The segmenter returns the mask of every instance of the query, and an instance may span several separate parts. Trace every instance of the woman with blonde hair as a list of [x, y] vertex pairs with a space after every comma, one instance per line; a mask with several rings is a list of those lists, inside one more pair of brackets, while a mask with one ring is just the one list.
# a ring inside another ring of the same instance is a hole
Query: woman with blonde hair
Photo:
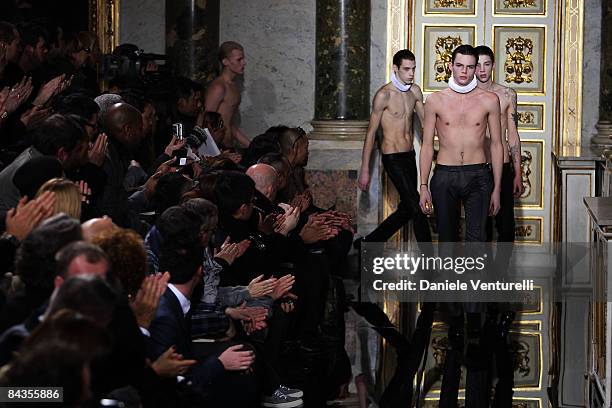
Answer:
[[37, 198], [43, 193], [47, 191], [51, 191], [55, 193], [55, 201], [53, 214], [64, 213], [73, 218], [80, 220], [81, 216], [81, 209], [82, 197], [80, 189], [76, 183], [64, 178], [54, 178], [44, 183], [39, 189], [36, 195]]

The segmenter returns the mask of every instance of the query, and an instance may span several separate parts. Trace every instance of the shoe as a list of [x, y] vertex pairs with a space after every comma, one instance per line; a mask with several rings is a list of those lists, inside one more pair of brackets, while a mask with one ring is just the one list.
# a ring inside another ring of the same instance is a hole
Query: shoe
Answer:
[[267, 396], [263, 398], [262, 405], [263, 407], [282, 408], [289, 408], [298, 407], [303, 405], [303, 400], [298, 398], [291, 397], [284, 394], [278, 389], [270, 396]]
[[290, 397], [297, 398], [302, 398], [304, 394], [302, 390], [294, 388], [290, 388], [284, 385], [280, 385], [278, 389], [285, 395]]

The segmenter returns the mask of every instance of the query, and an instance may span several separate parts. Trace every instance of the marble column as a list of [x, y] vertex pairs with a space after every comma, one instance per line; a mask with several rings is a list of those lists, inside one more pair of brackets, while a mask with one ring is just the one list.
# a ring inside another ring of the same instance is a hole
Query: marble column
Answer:
[[612, 145], [612, 3], [608, 0], [602, 0], [601, 50], [600, 98], [599, 113], [599, 121], [596, 126], [598, 133], [592, 140], [594, 144], [608, 145]]
[[219, 22], [220, 0], [166, 0], [166, 52], [173, 70], [174, 74], [188, 77], [204, 85], [216, 76], [218, 69], [217, 51], [219, 46]]
[[315, 117], [312, 123], [314, 128], [310, 138], [319, 139], [362, 139], [367, 129], [367, 121], [369, 114], [369, 94], [370, 78], [369, 74], [370, 60], [370, 0], [316, 0], [316, 64], [315, 87]]

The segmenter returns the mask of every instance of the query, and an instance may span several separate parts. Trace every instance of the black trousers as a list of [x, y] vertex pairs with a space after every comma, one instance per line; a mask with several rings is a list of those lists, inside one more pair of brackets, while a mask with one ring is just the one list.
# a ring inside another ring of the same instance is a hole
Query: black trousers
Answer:
[[[479, 164], [459, 166], [449, 166], [437, 164], [430, 185], [437, 222], [440, 242], [460, 242], [459, 229], [462, 203], [465, 211], [465, 241], [470, 242], [484, 242], [486, 238], [486, 225], [493, 183], [491, 168], [489, 164]], [[451, 347], [446, 356], [440, 398], [440, 408], [456, 407], [457, 403], [461, 364], [465, 361], [467, 367], [466, 390], [466, 406], [473, 408], [488, 407], [489, 371], [489, 347], [481, 342], [482, 330], [481, 313], [467, 313], [467, 325], [468, 331], [467, 354], [464, 359], [465, 336], [463, 307], [459, 307], [458, 313], [450, 315], [448, 339]]]
[[458, 166], [449, 166], [437, 164], [430, 185], [431, 193], [436, 216], [440, 242], [458, 242], [461, 210], [461, 204], [463, 204], [465, 212], [466, 242], [484, 242], [486, 238], [486, 225], [493, 183], [490, 164], [478, 164]]
[[500, 195], [500, 203], [501, 207], [499, 213], [494, 217], [487, 218], [487, 242], [492, 241], [494, 223], [497, 233], [497, 242], [514, 242], [515, 238], [514, 196], [513, 191], [513, 187], [514, 171], [512, 163], [504, 163], [503, 168]]
[[420, 199], [417, 186], [418, 182], [417, 177], [418, 177], [414, 150], [408, 152], [385, 154], [382, 155], [382, 162], [385, 170], [400, 195], [400, 202], [395, 212], [388, 217], [373, 231], [365, 237], [364, 241], [368, 242], [385, 242], [397, 231], [406, 224], [409, 220], [413, 220], [415, 236], [417, 241], [422, 242], [431, 242], [431, 234], [429, 224], [427, 218], [422, 212], [419, 205]]

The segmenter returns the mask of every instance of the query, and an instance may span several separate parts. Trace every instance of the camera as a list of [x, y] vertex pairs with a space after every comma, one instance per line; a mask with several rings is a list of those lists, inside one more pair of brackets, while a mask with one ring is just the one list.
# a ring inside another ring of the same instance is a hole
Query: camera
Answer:
[[173, 135], [177, 137], [175, 138], [178, 140], [182, 140], [184, 139], [183, 130], [183, 124], [181, 123], [174, 123], [172, 126], [173, 131]]
[[[168, 67], [164, 64], [157, 64], [158, 61], [167, 61], [167, 56], [162, 54], [146, 53], [141, 49], [134, 45], [128, 44], [122, 44], [116, 48], [112, 54], [105, 54], [101, 56], [100, 67], [100, 79], [107, 81], [111, 81], [117, 77], [123, 77], [140, 78], [146, 81], [149, 80], [153, 81], [155, 78], [168, 73]], [[150, 62], [156, 62], [156, 70], [150, 70], [147, 69]]]

